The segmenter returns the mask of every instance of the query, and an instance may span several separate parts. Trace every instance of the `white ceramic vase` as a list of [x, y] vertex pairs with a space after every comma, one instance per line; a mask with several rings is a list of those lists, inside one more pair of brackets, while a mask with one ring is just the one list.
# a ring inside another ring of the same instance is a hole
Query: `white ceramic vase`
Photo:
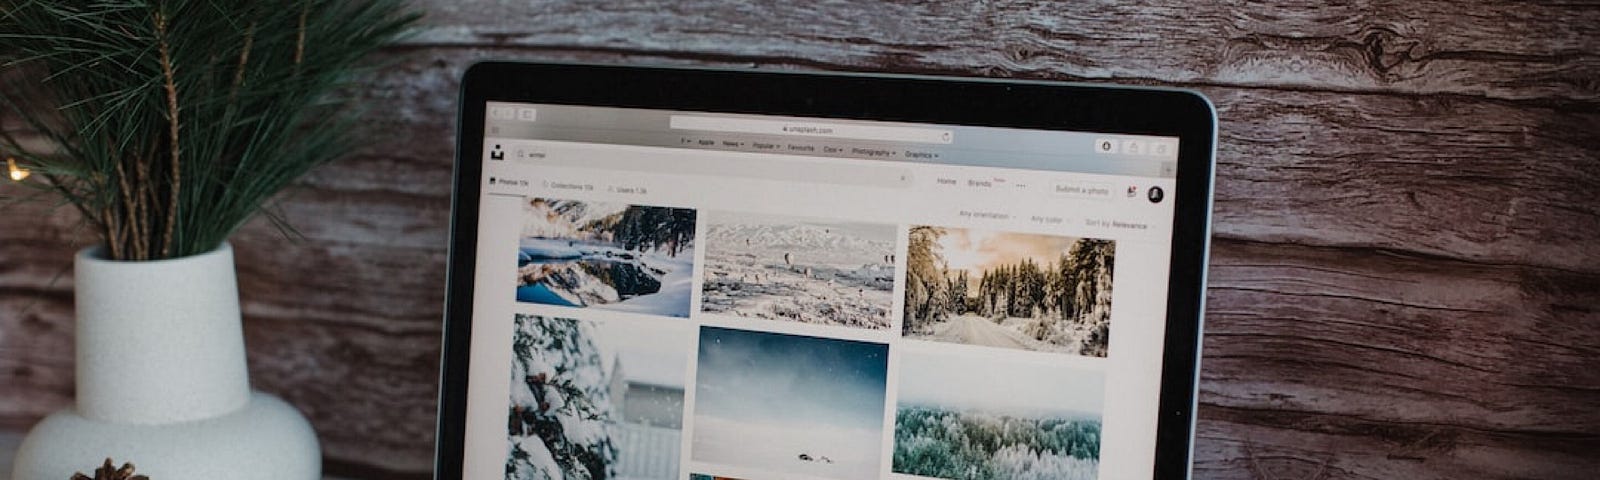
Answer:
[[313, 429], [301, 414], [282, 400], [250, 389], [246, 361], [232, 248], [227, 243], [208, 253], [171, 260], [136, 262], [107, 261], [92, 248], [80, 252], [75, 259], [76, 305], [76, 406], [48, 416], [31, 430], [17, 452], [12, 480], [67, 480], [75, 471], [89, 474], [108, 457], [118, 464], [133, 462], [140, 473], [155, 480], [278, 479], [311, 480], [320, 478], [320, 449]]

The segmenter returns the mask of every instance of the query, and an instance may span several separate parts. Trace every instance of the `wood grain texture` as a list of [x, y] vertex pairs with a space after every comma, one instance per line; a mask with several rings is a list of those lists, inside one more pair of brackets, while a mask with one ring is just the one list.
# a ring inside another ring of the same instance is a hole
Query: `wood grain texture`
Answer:
[[[268, 226], [254, 223], [235, 237], [253, 381], [302, 408], [317, 426], [331, 468], [372, 478], [426, 478], [430, 463], [456, 80], [473, 60], [506, 58], [1007, 76], [1188, 86], [1210, 95], [1221, 118], [1213, 260], [1196, 455], [1196, 477], [1225, 479], [1508, 478], [1591, 478], [1600, 463], [1600, 254], [1600, 142], [1600, 7], [1558, 2], [1352, 2], [1341, 4], [1037, 2], [529, 2], [429, 1], [426, 31], [388, 53], [389, 64], [364, 94], [382, 114], [368, 150], [314, 172], [281, 205], [307, 238], [286, 243]], [[0, 424], [20, 428], [71, 400], [71, 276], [55, 281], [82, 240], [69, 213], [9, 206], [0, 235]]]
[[1600, 371], [1592, 368], [1600, 346], [1600, 296], [1594, 295], [1594, 276], [1537, 267], [1485, 265], [1404, 254], [1225, 240], [1214, 244], [1202, 381], [1201, 439], [1217, 442], [1199, 453], [1200, 469], [1227, 478], [1231, 469], [1255, 467], [1242, 460], [1287, 447], [1291, 458], [1340, 473], [1330, 478], [1572, 478], [1600, 466], [1592, 454], [1600, 444], [1600, 416], [1594, 415]]
[[1600, 11], [1575, 4], [1506, 1], [1473, 3], [1384, 1], [1322, 2], [1072, 2], [1026, 1], [857, 2], [843, 1], [726, 3], [712, 0], [651, 0], [599, 5], [583, 2], [537, 1], [511, 8], [499, 1], [431, 2], [428, 31], [416, 43], [468, 47], [491, 45], [712, 60], [760, 65], [779, 64], [872, 70], [962, 72], [990, 75], [1108, 80], [1170, 84], [1245, 85], [1292, 89], [1467, 95], [1512, 99], [1593, 100], [1600, 98], [1600, 82], [1593, 74], [1600, 65], [1593, 39], [1600, 37]]

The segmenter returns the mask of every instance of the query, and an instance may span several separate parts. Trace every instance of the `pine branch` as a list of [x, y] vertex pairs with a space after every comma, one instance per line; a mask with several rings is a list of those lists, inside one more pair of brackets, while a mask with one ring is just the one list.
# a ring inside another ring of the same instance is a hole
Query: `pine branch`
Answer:
[[170, 170], [171, 182], [168, 187], [170, 191], [165, 230], [162, 237], [160, 257], [165, 258], [170, 256], [172, 248], [172, 240], [179, 208], [179, 198], [182, 182], [180, 155], [182, 149], [179, 134], [181, 122], [179, 116], [178, 95], [175, 77], [173, 70], [167, 33], [167, 19], [164, 10], [158, 9], [154, 16], [167, 102], [167, 112], [169, 125], [171, 166]]
[[70, 202], [103, 238], [113, 259], [159, 259], [202, 253], [216, 247], [305, 172], [350, 152], [359, 130], [352, 88], [369, 56], [408, 31], [419, 15], [404, 12], [401, 0], [126, 0], [80, 1], [0, 0], [0, 75], [7, 75], [0, 102], [51, 143], [49, 151], [31, 152], [7, 141], [39, 176], [34, 182]]
[[298, 74], [298, 68], [304, 58], [306, 30], [306, 24], [310, 9], [310, 1], [303, 2], [297, 30], [297, 35], [294, 62], [295, 67]]

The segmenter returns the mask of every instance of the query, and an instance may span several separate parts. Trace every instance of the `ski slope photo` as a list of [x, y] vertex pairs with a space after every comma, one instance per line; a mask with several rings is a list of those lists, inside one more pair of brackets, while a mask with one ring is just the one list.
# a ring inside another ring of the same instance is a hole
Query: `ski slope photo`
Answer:
[[561, 306], [588, 307], [647, 314], [681, 317], [688, 317], [692, 286], [696, 212], [689, 209], [547, 199], [537, 198], [524, 205], [524, 226], [519, 244], [517, 301]]
[[903, 332], [906, 338], [1035, 351], [1059, 352], [1104, 358], [1108, 350], [1115, 243], [1107, 240], [923, 226], [914, 226], [909, 230]]
[[1059, 365], [1001, 360], [986, 356], [966, 357], [906, 351], [901, 358], [898, 403], [895, 414], [892, 472], [957, 480], [1096, 480], [1099, 466], [1104, 388], [1104, 373]]
[[711, 212], [707, 214], [705, 270], [701, 309], [705, 312], [784, 321], [878, 329], [889, 328], [893, 297], [895, 226], [806, 219], [780, 216]]

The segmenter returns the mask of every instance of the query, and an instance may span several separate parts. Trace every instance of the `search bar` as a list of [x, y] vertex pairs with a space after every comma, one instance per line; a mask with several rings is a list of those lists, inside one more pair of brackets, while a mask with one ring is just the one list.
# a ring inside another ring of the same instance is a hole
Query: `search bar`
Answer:
[[915, 143], [950, 144], [953, 139], [953, 131], [945, 129], [800, 121], [738, 118], [683, 115], [671, 115], [669, 123], [671, 129], [753, 134], [798, 136]]

